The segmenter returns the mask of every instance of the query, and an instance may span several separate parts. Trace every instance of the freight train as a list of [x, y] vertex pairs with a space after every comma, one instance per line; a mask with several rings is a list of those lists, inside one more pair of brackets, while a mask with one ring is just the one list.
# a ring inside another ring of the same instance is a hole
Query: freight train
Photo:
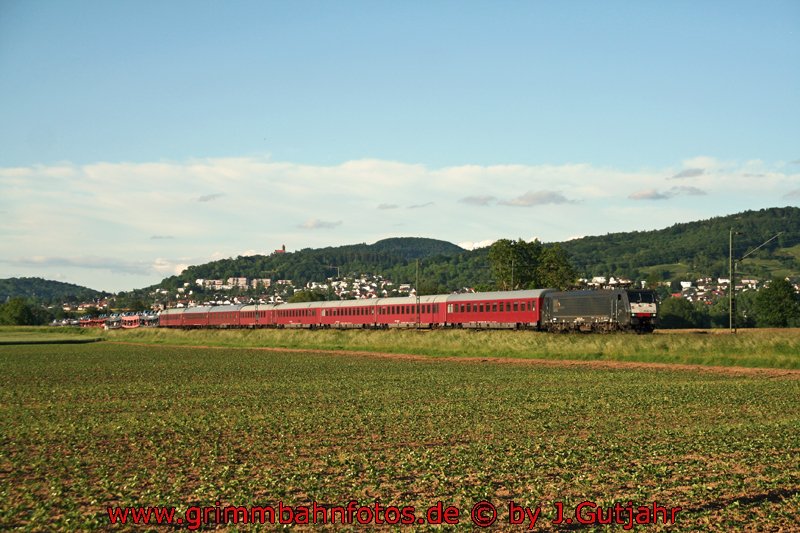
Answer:
[[655, 291], [622, 289], [605, 290], [561, 291], [550, 289], [530, 290], [422, 296], [315, 302], [274, 304], [229, 305], [167, 309], [159, 315], [159, 326], [169, 328], [306, 328], [366, 329], [417, 328], [528, 329], [544, 331], [626, 331], [651, 332], [657, 326], [658, 304]]

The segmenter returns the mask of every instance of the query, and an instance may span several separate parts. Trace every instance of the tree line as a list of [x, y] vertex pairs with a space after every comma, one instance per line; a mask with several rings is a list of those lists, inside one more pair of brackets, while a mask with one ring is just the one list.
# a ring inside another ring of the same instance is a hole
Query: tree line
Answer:
[[[784, 279], [777, 278], [772, 280], [768, 286], [756, 291], [748, 291], [737, 294], [735, 302], [735, 327], [800, 327], [800, 294], [796, 293], [793, 286]], [[725, 297], [720, 297], [710, 304], [699, 302], [692, 302], [686, 299], [667, 296], [662, 301], [659, 311], [659, 327], [668, 329], [679, 328], [697, 328], [728, 327], [730, 322], [729, 299]]]

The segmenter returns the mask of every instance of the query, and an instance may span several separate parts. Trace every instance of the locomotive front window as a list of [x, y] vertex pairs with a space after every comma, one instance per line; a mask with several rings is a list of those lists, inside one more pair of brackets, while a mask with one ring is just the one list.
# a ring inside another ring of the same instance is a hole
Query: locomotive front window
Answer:
[[655, 293], [651, 291], [628, 291], [628, 297], [630, 302], [635, 303], [655, 303]]

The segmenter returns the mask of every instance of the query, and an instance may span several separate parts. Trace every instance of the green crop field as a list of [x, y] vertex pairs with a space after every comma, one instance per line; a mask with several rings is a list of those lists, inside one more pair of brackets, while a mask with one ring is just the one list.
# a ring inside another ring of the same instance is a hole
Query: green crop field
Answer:
[[[498, 508], [494, 530], [524, 530], [527, 525], [509, 525], [508, 502], [541, 509], [537, 530], [554, 530], [555, 502], [563, 503], [567, 517], [580, 502], [589, 501], [605, 508], [615, 503], [680, 507], [675, 525], [642, 525], [638, 531], [792, 530], [800, 515], [800, 380], [795, 372], [780, 370], [735, 372], [615, 366], [488, 362], [439, 358], [381, 357], [223, 347], [139, 346], [104, 342], [82, 345], [0, 346], [0, 529], [65, 530], [109, 529], [108, 506], [175, 506], [181, 518], [190, 506], [312, 505], [346, 506], [351, 499], [366, 505], [413, 505], [423, 510], [439, 502], [459, 508], [459, 524], [444, 529], [472, 530], [470, 510], [484, 499]], [[115, 529], [147, 529], [129, 525]]]
[[341, 350], [412, 354], [435, 357], [491, 357], [564, 360], [592, 360], [773, 368], [800, 369], [800, 329], [741, 330], [735, 335], [715, 333], [711, 330], [700, 332], [665, 332], [654, 335], [616, 334], [554, 334], [525, 331], [480, 331], [458, 330], [426, 331], [404, 330], [377, 331], [345, 330], [175, 330], [141, 328], [133, 330], [117, 330], [103, 333], [105, 340], [164, 345], [186, 345], [289, 348], [298, 349]]
[[87, 343], [101, 340], [103, 332], [97, 329], [92, 329], [72, 327], [62, 327], [58, 328], [46, 327], [16, 326], [0, 326], [0, 345], [31, 344]]

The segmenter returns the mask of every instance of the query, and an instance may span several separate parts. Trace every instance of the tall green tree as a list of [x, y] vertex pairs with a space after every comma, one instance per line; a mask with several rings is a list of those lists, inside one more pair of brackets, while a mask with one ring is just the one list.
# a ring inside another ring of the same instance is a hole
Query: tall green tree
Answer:
[[683, 298], [677, 298], [669, 297], [661, 303], [659, 311], [659, 327], [668, 329], [677, 328], [706, 328], [710, 326], [710, 316], [707, 309], [701, 305], [697, 305]]
[[0, 305], [0, 324], [7, 325], [40, 325], [45, 324], [49, 321], [50, 317], [46, 310], [37, 305], [32, 304], [22, 298], [13, 298], [4, 304]]
[[578, 276], [570, 261], [566, 251], [558, 244], [542, 249], [539, 258], [539, 262], [536, 271], [536, 276], [537, 288], [558, 288], [562, 290], [574, 285]]
[[791, 284], [784, 279], [775, 278], [770, 282], [769, 286], [761, 289], [758, 293], [755, 303], [756, 320], [759, 327], [785, 327], [800, 326], [800, 297]]
[[513, 290], [521, 288], [528, 288], [539, 285], [537, 269], [542, 251], [542, 244], [537, 240], [527, 242], [522, 239], [515, 241], [507, 239], [500, 239], [491, 245], [488, 254], [491, 269], [498, 288], [502, 290]]
[[488, 253], [488, 257], [497, 287], [502, 290], [529, 289], [550, 287], [563, 289], [573, 285], [577, 277], [576, 272], [569, 259], [567, 252], [558, 244], [546, 247], [537, 240], [527, 242], [521, 239], [514, 241], [506, 239], [501, 239], [492, 244]]

